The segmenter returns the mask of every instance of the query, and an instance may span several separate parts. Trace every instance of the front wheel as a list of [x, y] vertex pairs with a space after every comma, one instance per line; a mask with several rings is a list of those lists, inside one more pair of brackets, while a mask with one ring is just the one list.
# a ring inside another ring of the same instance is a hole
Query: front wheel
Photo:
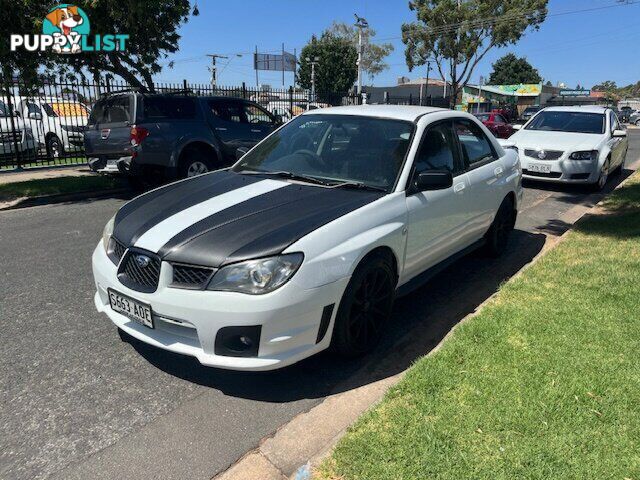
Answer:
[[380, 340], [384, 328], [391, 314], [394, 300], [396, 277], [392, 264], [385, 255], [376, 255], [358, 266], [346, 288], [337, 313], [333, 332], [332, 347], [340, 354], [347, 357], [355, 357], [365, 354], [374, 348]]
[[508, 197], [504, 199], [497, 212], [493, 222], [485, 236], [486, 243], [485, 248], [487, 253], [493, 257], [500, 257], [508, 245], [509, 238], [515, 226], [517, 214], [512, 200]]
[[603, 165], [601, 170], [597, 181], [593, 184], [591, 186], [592, 191], [599, 192], [603, 190], [608, 180], [609, 174], [610, 163], [610, 159], [607, 159]]

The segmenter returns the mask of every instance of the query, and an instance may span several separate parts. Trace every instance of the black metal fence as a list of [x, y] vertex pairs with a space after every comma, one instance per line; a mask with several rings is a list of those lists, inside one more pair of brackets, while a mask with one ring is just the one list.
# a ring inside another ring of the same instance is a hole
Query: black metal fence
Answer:
[[[84, 152], [83, 135], [93, 105], [101, 96], [121, 91], [136, 90], [124, 82], [106, 81], [92, 83], [85, 81], [58, 81], [48, 80], [36, 85], [26, 84], [18, 78], [8, 80], [0, 77], [0, 171], [19, 168], [60, 165], [84, 164], [87, 160]], [[324, 92], [313, 93], [307, 90], [290, 88], [278, 89], [250, 87], [245, 84], [231, 87], [189, 83], [185, 80], [179, 84], [159, 83], [154, 85], [153, 92], [159, 93], [181, 91], [200, 96], [230, 96], [243, 98], [256, 102], [274, 114], [289, 118], [310, 109], [343, 105], [358, 105], [363, 103], [362, 96], [355, 94], [340, 94]], [[417, 98], [386, 95], [381, 103], [412, 105], [424, 104], [449, 107], [449, 100], [430, 98], [421, 101]]]

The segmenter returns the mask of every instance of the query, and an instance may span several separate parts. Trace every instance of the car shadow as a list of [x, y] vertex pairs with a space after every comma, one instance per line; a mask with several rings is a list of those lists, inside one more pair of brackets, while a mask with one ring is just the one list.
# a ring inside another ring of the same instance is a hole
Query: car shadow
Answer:
[[348, 360], [324, 352], [284, 369], [268, 372], [243, 372], [229, 371], [202, 366], [194, 358], [177, 354], [151, 347], [125, 334], [123, 338], [128, 342], [149, 362], [165, 372], [185, 380], [222, 391], [226, 395], [254, 400], [279, 403], [307, 399], [317, 399], [333, 394], [353, 389], [394, 375], [405, 370], [415, 361], [432, 350], [452, 328], [498, 290], [501, 285], [535, 257], [543, 248], [546, 235], [515, 230], [505, 255], [498, 259], [487, 258], [480, 250], [462, 258], [433, 278], [421, 288], [397, 300], [384, 339], [374, 352], [360, 359]]

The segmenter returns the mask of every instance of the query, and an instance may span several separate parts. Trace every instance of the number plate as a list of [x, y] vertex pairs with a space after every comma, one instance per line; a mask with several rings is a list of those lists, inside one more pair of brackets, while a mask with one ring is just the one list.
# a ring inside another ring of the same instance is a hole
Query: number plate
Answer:
[[539, 173], [551, 173], [551, 166], [546, 164], [532, 164], [530, 163], [527, 168], [529, 171]]
[[121, 294], [111, 289], [108, 289], [108, 293], [110, 305], [113, 310], [126, 316], [133, 321], [149, 328], [154, 328], [151, 307], [148, 305]]

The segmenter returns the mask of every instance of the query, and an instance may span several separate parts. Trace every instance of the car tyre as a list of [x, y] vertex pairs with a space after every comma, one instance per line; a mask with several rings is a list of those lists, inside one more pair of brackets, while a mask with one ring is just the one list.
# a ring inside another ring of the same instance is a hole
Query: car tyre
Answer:
[[603, 190], [607, 183], [609, 175], [610, 159], [607, 159], [603, 165], [601, 170], [597, 181], [591, 185], [591, 190], [595, 192], [599, 192]]
[[365, 260], [357, 267], [342, 297], [336, 317], [333, 331], [332, 346], [333, 350], [343, 357], [353, 358], [366, 354], [378, 344], [391, 313], [395, 296], [396, 273], [388, 256], [381, 254], [377, 254]]
[[54, 158], [56, 159], [62, 157], [64, 154], [64, 149], [62, 143], [57, 135], [52, 135], [47, 138], [46, 142], [46, 146], [47, 156], [50, 158]]
[[495, 258], [500, 256], [505, 250], [508, 244], [509, 238], [515, 226], [517, 215], [512, 199], [508, 196], [502, 202], [490, 227], [485, 236], [485, 250], [488, 255]]
[[207, 173], [213, 170], [213, 165], [206, 153], [201, 150], [191, 150], [186, 154], [184, 159], [181, 161], [179, 173], [180, 178], [189, 178]]

